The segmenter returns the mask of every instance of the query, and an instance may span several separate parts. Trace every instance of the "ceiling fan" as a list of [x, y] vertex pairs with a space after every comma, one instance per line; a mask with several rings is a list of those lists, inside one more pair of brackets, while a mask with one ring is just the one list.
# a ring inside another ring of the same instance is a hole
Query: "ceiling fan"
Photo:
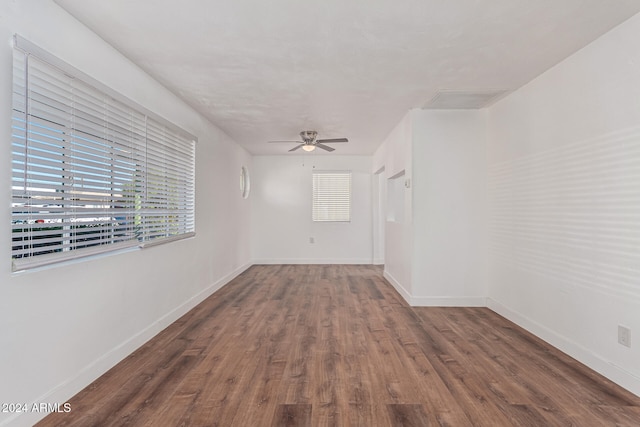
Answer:
[[324, 144], [329, 143], [344, 143], [349, 142], [347, 138], [320, 139], [316, 139], [317, 137], [317, 131], [301, 131], [300, 135], [302, 139], [302, 143], [299, 141], [267, 141], [270, 143], [298, 143], [300, 144], [287, 151], [291, 152], [296, 150], [300, 148], [308, 152], [314, 151], [316, 147], [320, 148], [327, 151], [331, 152], [335, 150], [334, 148]]

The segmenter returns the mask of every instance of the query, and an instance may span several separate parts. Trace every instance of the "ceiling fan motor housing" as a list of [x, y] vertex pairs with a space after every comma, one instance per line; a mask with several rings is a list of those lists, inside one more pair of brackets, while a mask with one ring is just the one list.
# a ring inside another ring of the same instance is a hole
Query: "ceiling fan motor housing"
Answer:
[[315, 131], [303, 131], [299, 133], [301, 137], [306, 144], [314, 143], [315, 140], [317, 136], [317, 132]]

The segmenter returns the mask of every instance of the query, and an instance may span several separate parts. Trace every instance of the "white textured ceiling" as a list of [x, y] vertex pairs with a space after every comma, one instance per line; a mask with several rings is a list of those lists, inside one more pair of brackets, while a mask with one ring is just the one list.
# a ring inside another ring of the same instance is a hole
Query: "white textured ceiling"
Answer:
[[483, 94], [492, 91], [513, 91], [640, 10], [640, 0], [225, 0], [55, 0], [61, 6], [256, 155], [283, 153], [295, 145], [267, 144], [267, 140], [298, 139], [300, 130], [317, 130], [320, 138], [349, 137], [348, 144], [336, 144], [336, 154], [371, 154], [409, 109], [424, 107], [441, 91], [459, 91]]

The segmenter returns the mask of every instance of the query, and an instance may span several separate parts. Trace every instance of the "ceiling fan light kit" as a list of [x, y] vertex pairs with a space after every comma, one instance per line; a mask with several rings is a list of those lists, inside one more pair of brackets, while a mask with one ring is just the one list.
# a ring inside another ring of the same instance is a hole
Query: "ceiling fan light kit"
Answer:
[[347, 138], [320, 139], [316, 139], [318, 133], [315, 131], [301, 131], [300, 134], [302, 141], [267, 141], [270, 143], [298, 143], [299, 145], [287, 151], [291, 152], [301, 148], [306, 152], [310, 152], [314, 151], [316, 147], [320, 148], [326, 151], [331, 152], [336, 149], [324, 144], [329, 143], [344, 143], [349, 142]]

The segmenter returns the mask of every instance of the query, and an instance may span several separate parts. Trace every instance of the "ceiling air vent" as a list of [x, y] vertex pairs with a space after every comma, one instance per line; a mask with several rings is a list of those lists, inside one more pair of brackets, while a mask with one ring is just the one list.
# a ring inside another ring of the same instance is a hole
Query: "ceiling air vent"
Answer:
[[507, 90], [468, 91], [447, 90], [441, 90], [432, 99], [423, 106], [423, 109], [480, 109], [488, 106], [495, 102], [502, 97], [507, 94]]

